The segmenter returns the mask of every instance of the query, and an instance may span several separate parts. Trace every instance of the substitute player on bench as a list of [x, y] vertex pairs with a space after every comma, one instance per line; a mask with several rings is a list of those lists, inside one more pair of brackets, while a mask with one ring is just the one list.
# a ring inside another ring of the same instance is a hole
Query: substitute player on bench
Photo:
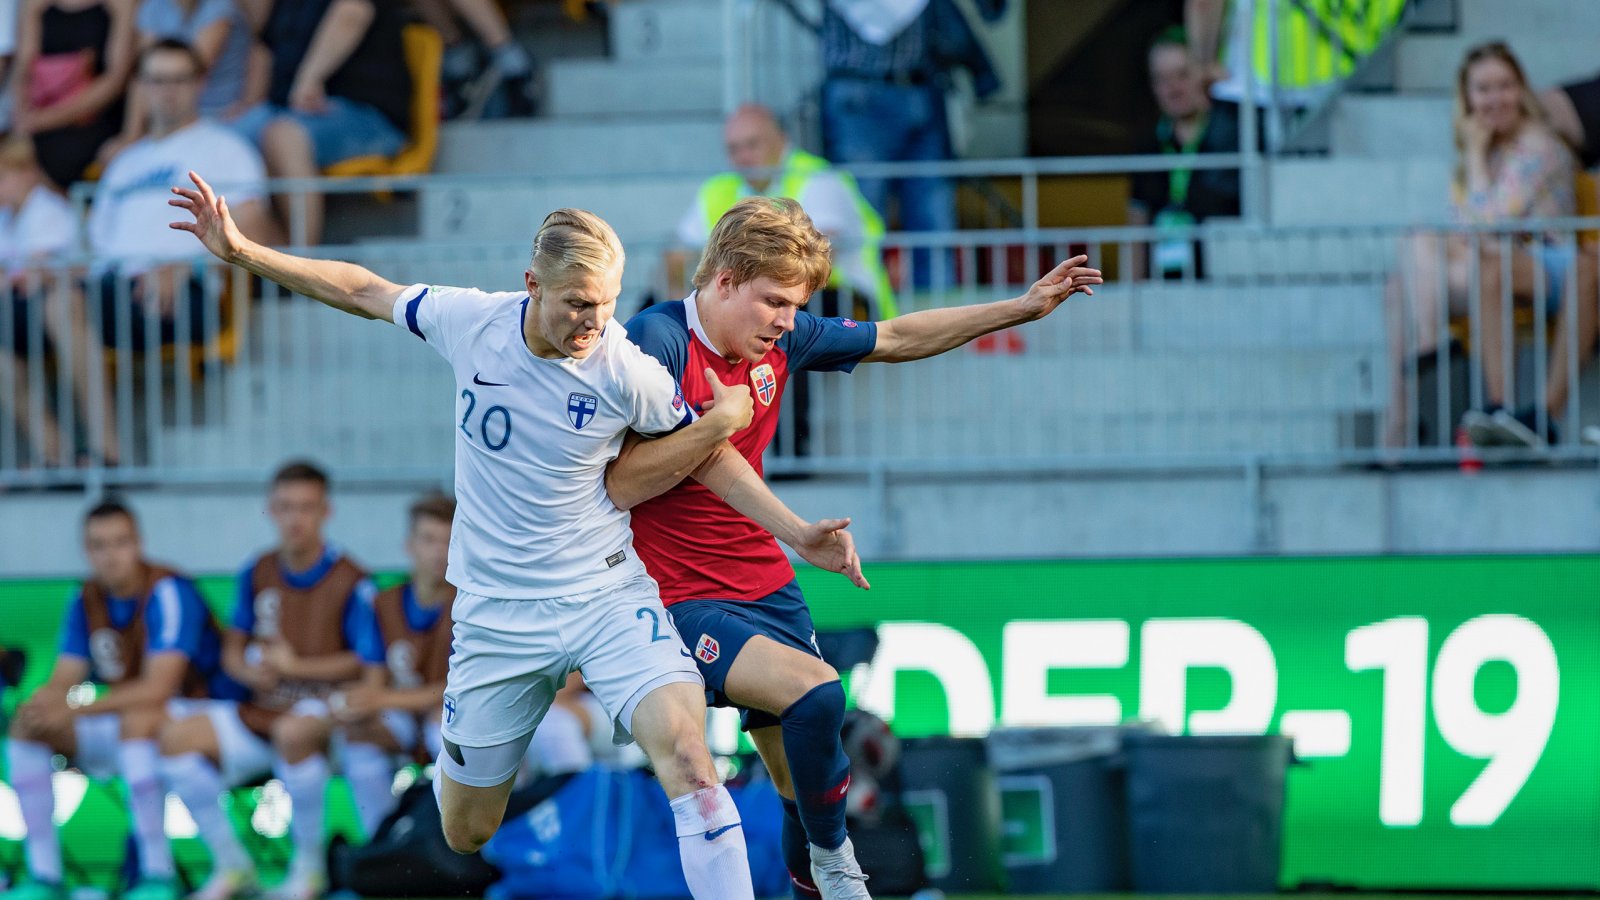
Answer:
[[[25, 826], [28, 869], [32, 879], [8, 892], [6, 900], [58, 900], [65, 897], [59, 836], [53, 823], [52, 754], [63, 753], [92, 778], [121, 776], [127, 786], [141, 881], [122, 896], [135, 900], [171, 900], [177, 896], [174, 864], [163, 826], [166, 794], [158, 773], [157, 733], [169, 715], [186, 715], [184, 698], [241, 697], [244, 690], [222, 674], [219, 627], [189, 578], [143, 558], [140, 534], [132, 511], [117, 501], [106, 501], [89, 510], [84, 521], [84, 546], [92, 572], [67, 610], [58, 659], [49, 678], [18, 710], [6, 744], [9, 779], [17, 794]], [[80, 703], [69, 692], [75, 685], [92, 680], [108, 687], [94, 702]]]

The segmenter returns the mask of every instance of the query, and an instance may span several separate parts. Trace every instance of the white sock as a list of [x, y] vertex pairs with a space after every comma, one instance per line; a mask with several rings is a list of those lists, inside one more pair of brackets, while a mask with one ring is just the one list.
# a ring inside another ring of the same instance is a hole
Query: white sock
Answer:
[[274, 765], [275, 774], [283, 781], [292, 805], [290, 831], [294, 854], [290, 869], [290, 880], [322, 874], [324, 865], [324, 846], [325, 798], [330, 775], [327, 758], [321, 754], [315, 754], [298, 763], [290, 764], [280, 760]]
[[26, 832], [25, 843], [29, 873], [37, 881], [55, 884], [62, 881], [62, 863], [59, 837], [53, 822], [54, 803], [51, 766], [52, 752], [45, 744], [12, 738], [7, 743], [8, 780], [17, 795]]
[[118, 750], [121, 774], [127, 786], [132, 817], [133, 833], [138, 846], [141, 874], [144, 878], [165, 881], [176, 877], [171, 849], [164, 829], [165, 791], [158, 774], [159, 754], [155, 740], [144, 739], [123, 741]]
[[162, 757], [160, 763], [161, 774], [169, 789], [176, 793], [188, 809], [212, 857], [215, 871], [252, 872], [254, 866], [234, 831], [232, 824], [219, 803], [226, 788], [215, 765], [202, 754], [192, 752], [173, 757]]
[[369, 840], [375, 835], [380, 824], [394, 809], [397, 802], [393, 789], [395, 768], [389, 754], [376, 745], [365, 743], [349, 743], [346, 748], [344, 758], [344, 771], [364, 833]]
[[695, 900], [753, 900], [753, 889], [745, 842], [737, 809], [725, 788], [718, 785], [673, 799], [670, 804], [675, 818], [681, 861], [688, 886]]

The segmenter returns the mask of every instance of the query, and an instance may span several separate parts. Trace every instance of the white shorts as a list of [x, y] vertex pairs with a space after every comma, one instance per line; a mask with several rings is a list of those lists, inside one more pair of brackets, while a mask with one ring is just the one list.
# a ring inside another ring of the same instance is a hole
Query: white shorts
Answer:
[[[633, 713], [639, 702], [657, 687], [680, 682], [704, 686], [701, 677], [660, 602], [658, 585], [646, 576], [610, 588], [572, 597], [537, 600], [502, 600], [461, 592], [454, 602], [454, 650], [450, 662], [442, 717], [442, 737], [457, 746], [487, 748], [530, 737], [571, 672], [577, 669], [611, 721], [613, 743], [629, 743]], [[523, 750], [519, 747], [503, 780], [512, 774]], [[461, 781], [458, 769], [450, 769], [451, 779]]]
[[274, 754], [270, 743], [247, 728], [239, 716], [239, 702], [230, 700], [207, 700], [198, 702], [195, 714], [204, 715], [211, 724], [216, 736], [220, 754], [219, 771], [224, 783], [231, 787], [245, 784], [269, 774], [273, 767]]
[[[120, 713], [103, 714], [78, 717], [73, 721], [78, 752], [73, 755], [73, 764], [90, 778], [100, 780], [116, 778], [120, 771], [119, 748], [122, 741]], [[174, 720], [197, 714], [199, 704], [207, 701], [173, 697], [166, 704], [167, 715]]]

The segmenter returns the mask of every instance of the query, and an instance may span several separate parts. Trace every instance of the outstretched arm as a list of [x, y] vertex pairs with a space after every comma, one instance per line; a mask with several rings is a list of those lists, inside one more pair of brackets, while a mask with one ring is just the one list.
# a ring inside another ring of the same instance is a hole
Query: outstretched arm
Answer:
[[905, 362], [934, 356], [963, 345], [983, 335], [1042, 318], [1055, 310], [1067, 297], [1079, 292], [1093, 296], [1092, 286], [1103, 282], [1100, 270], [1083, 266], [1088, 257], [1080, 255], [1062, 263], [1038, 281], [1021, 297], [985, 304], [914, 312], [878, 323], [876, 344], [872, 352], [863, 358], [863, 362]]
[[619, 509], [628, 509], [668, 490], [690, 476], [707, 487], [740, 513], [756, 522], [817, 567], [844, 574], [861, 588], [870, 587], [862, 575], [846, 519], [808, 523], [790, 510], [774, 495], [746, 460], [726, 440], [750, 424], [754, 410], [748, 385], [724, 385], [709, 368], [705, 371], [713, 397], [702, 408], [704, 415], [698, 421], [670, 435], [650, 441], [630, 432], [618, 457], [609, 465], [605, 481], [608, 495]]
[[870, 589], [869, 584], [862, 573], [860, 560], [854, 548], [853, 537], [846, 529], [850, 523], [849, 519], [824, 519], [810, 524], [784, 504], [732, 445], [724, 443], [693, 471], [692, 477], [704, 485], [735, 510], [760, 525], [814, 566], [845, 575], [859, 588]]
[[365, 318], [392, 321], [392, 306], [404, 289], [359, 266], [335, 260], [317, 260], [289, 255], [261, 245], [245, 237], [233, 220], [225, 198], [217, 194], [202, 177], [192, 171], [188, 174], [195, 188], [172, 187], [175, 197], [169, 204], [192, 213], [194, 221], [172, 222], [169, 227], [193, 233], [210, 252], [226, 263], [236, 265], [295, 292], [345, 312]]

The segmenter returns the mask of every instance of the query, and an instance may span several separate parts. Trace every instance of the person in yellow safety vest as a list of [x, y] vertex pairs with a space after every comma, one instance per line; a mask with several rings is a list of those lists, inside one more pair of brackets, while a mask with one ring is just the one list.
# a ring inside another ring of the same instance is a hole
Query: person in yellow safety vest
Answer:
[[1360, 61], [1375, 50], [1399, 22], [1406, 0], [1374, 0], [1356, 4], [1335, 0], [1250, 0], [1248, 12], [1243, 0], [1185, 0], [1185, 22], [1195, 60], [1211, 73], [1212, 95], [1218, 99], [1242, 102], [1245, 87], [1244, 52], [1249, 49], [1257, 103], [1303, 106], [1352, 73]]
[[[898, 312], [891, 284], [880, 253], [885, 226], [881, 215], [865, 200], [852, 176], [833, 167], [827, 160], [791, 145], [773, 113], [765, 106], [750, 103], [737, 109], [725, 123], [725, 144], [734, 169], [707, 179], [676, 229], [676, 238], [684, 247], [703, 247], [717, 221], [742, 198], [758, 194], [797, 200], [816, 226], [834, 244], [833, 269], [829, 287], [849, 290], [863, 299], [870, 319], [893, 318]], [[669, 270], [685, 261], [669, 256]], [[849, 314], [848, 304], [841, 311]]]

